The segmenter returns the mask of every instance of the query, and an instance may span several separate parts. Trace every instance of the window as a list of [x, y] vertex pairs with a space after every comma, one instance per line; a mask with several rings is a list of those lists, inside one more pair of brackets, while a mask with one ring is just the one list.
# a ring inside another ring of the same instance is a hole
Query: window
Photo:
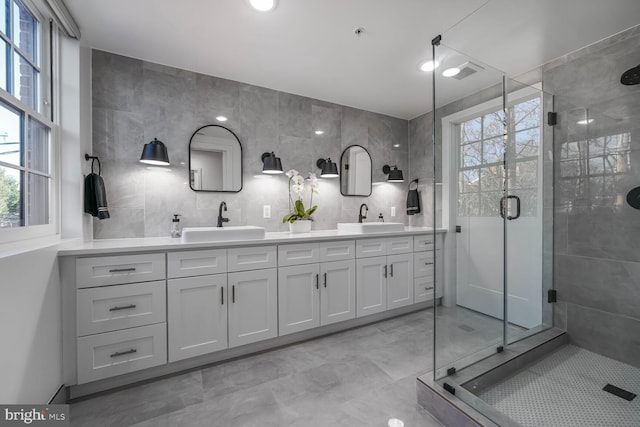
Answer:
[[[505, 122], [505, 113], [502, 109], [485, 114], [466, 121], [460, 124], [459, 165], [458, 190], [459, 195], [458, 208], [460, 216], [497, 216], [504, 183], [504, 160], [510, 169], [508, 186], [509, 190], [517, 190], [522, 202], [522, 216], [536, 215], [537, 210], [538, 164], [541, 120], [540, 107], [540, 96], [514, 104], [506, 109], [507, 118]], [[505, 130], [507, 135], [505, 144]]]
[[55, 233], [54, 214], [54, 168], [53, 124], [46, 115], [50, 112], [44, 95], [48, 94], [50, 53], [48, 47], [48, 32], [42, 32], [43, 18], [28, 0], [0, 0], [0, 156], [0, 242], [4, 242]]

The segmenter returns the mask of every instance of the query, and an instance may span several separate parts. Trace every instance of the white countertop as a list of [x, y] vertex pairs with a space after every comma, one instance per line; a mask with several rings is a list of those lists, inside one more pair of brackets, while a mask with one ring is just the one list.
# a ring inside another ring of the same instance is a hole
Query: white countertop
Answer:
[[[77, 242], [62, 243], [59, 247], [58, 256], [71, 256], [94, 255], [114, 253], [127, 253], [132, 252], [214, 248], [288, 243], [301, 243], [319, 241], [364, 238], [389, 237], [408, 235], [433, 233], [433, 229], [429, 227], [405, 227], [405, 231], [399, 232], [367, 233], [366, 234], [345, 232], [336, 230], [319, 230], [308, 233], [266, 232], [264, 239], [227, 241], [191, 243], [182, 243], [180, 238], [160, 237], [150, 238], [109, 239], [97, 240], [89, 242]], [[447, 229], [436, 229], [436, 233], [444, 233]]]

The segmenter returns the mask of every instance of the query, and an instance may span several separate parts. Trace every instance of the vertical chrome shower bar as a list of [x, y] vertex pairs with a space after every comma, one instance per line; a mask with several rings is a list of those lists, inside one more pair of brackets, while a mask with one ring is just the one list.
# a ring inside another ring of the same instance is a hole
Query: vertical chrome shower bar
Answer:
[[508, 184], [509, 170], [508, 163], [509, 141], [509, 128], [507, 112], [507, 79], [503, 73], [502, 80], [502, 92], [503, 128], [504, 132], [503, 143], [503, 167], [504, 171], [503, 184], [503, 198], [505, 205], [503, 219], [503, 299], [503, 347], [506, 348], [508, 341], [508, 308], [507, 265], [508, 258], [507, 243], [507, 222], [509, 206], [508, 193]]
[[436, 231], [436, 227], [437, 223], [436, 218], [436, 132], [436, 73], [435, 69], [436, 59], [436, 47], [440, 44], [442, 36], [438, 35], [432, 41], [432, 60], [434, 65], [434, 69], [432, 73], [432, 170], [433, 174], [432, 181], [432, 236], [434, 244], [433, 257], [433, 281], [434, 285], [433, 304], [433, 368], [434, 376], [433, 381], [437, 380], [436, 369], [437, 371], [436, 358], [436, 336], [437, 332], [436, 323], [436, 310], [437, 306], [436, 297], [438, 284], [436, 280], [436, 275], [437, 265], [435, 257], [437, 248]]

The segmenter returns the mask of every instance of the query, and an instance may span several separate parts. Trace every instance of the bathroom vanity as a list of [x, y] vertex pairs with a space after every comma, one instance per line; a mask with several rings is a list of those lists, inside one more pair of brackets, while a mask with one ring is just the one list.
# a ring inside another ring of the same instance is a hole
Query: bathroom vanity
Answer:
[[63, 248], [59, 253], [63, 293], [64, 377], [72, 398], [146, 379], [303, 340], [376, 321], [430, 306], [434, 298], [441, 298], [442, 285], [434, 294], [433, 271], [435, 259], [438, 272], [442, 272], [442, 231], [436, 235], [437, 244], [430, 229], [407, 227], [401, 232], [360, 234], [335, 230], [319, 231], [303, 234], [269, 233], [261, 240], [189, 243], [167, 238], [96, 241]]

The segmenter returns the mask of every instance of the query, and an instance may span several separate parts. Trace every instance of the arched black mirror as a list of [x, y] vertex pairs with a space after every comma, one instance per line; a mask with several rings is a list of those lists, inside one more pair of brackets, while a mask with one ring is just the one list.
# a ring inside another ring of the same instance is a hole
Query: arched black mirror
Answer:
[[359, 145], [353, 145], [346, 148], [343, 152], [341, 158], [340, 182], [341, 194], [345, 196], [370, 196], [372, 192], [372, 161], [369, 152], [363, 147]]
[[219, 125], [206, 125], [195, 131], [191, 138], [189, 146], [189, 158], [190, 188], [195, 191], [222, 192], [239, 192], [242, 188], [242, 147], [238, 138], [231, 130]]

